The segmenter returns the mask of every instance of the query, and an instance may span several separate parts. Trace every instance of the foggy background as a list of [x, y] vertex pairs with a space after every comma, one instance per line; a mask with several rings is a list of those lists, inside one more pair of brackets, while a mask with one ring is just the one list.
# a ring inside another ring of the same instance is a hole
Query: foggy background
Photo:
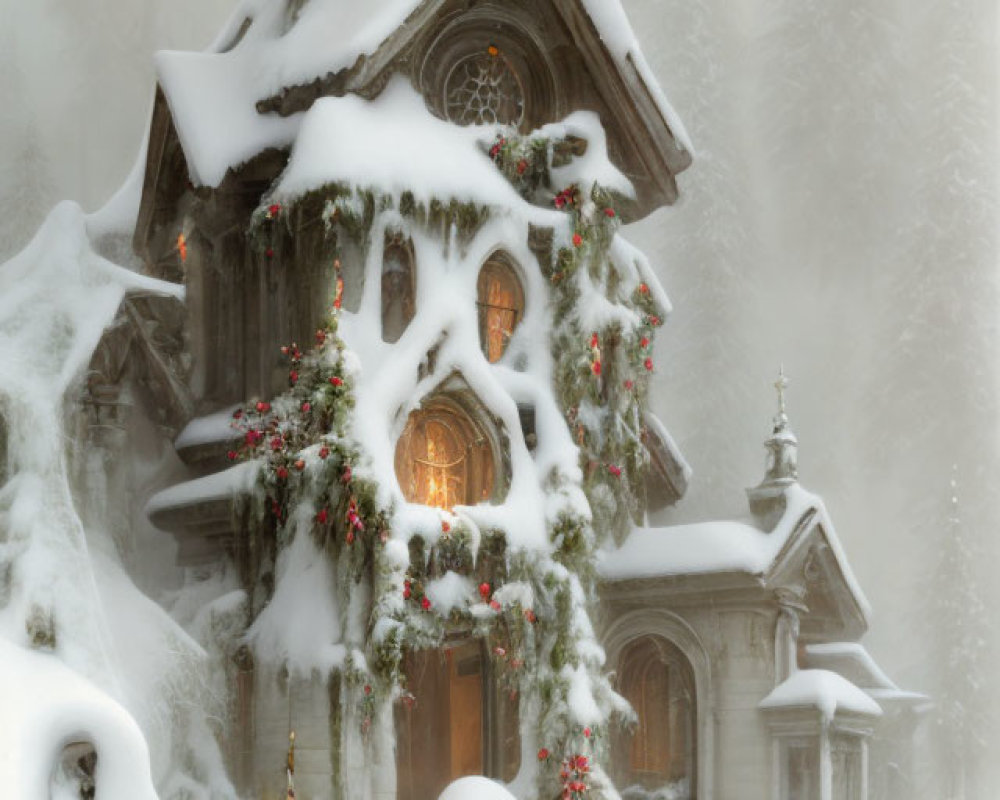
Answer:
[[[763, 446], [776, 405], [773, 383], [781, 362], [790, 376], [789, 413], [799, 441], [802, 485], [823, 495], [851, 561], [875, 611], [866, 643], [880, 665], [904, 688], [932, 693], [938, 705], [923, 726], [931, 746], [919, 796], [930, 799], [1000, 797], [997, 758], [997, 634], [992, 611], [1000, 600], [998, 342], [1000, 307], [996, 203], [1000, 189], [997, 18], [996, 0], [623, 0], [648, 57], [698, 148], [694, 166], [680, 177], [682, 201], [630, 229], [629, 237], [650, 255], [676, 308], [658, 342], [654, 406], [696, 470], [689, 496], [662, 523], [745, 515], [744, 489], [763, 478]], [[137, 154], [149, 116], [154, 83], [151, 54], [161, 48], [198, 49], [206, 46], [236, 3], [229, 0], [0, 0], [0, 262], [21, 248], [51, 206], [67, 197], [94, 211], [125, 178]]]

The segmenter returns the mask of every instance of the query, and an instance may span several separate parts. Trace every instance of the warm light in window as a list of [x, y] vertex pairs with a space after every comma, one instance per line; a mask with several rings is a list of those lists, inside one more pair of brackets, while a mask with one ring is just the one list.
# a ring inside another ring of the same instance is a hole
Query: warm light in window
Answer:
[[397, 477], [404, 496], [411, 502], [449, 510], [457, 505], [471, 505], [490, 498], [493, 492], [494, 476], [493, 454], [489, 442], [468, 415], [456, 405], [440, 400], [429, 404], [427, 409], [412, 413], [398, 444], [395, 461]]
[[512, 335], [523, 314], [524, 300], [523, 290], [513, 268], [502, 255], [498, 254], [489, 260], [482, 269], [478, 283], [478, 297], [480, 316], [480, 331], [484, 354], [491, 363], [496, 363], [503, 356]]

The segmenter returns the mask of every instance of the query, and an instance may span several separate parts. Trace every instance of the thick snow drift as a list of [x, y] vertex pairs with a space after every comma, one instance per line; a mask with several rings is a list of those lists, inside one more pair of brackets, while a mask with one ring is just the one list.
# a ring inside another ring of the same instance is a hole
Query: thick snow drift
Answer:
[[23, 649], [0, 638], [0, 779], [6, 797], [24, 799], [49, 797], [52, 774], [65, 746], [79, 742], [91, 744], [98, 754], [95, 779], [96, 800], [156, 800], [150, 769], [149, 752], [141, 730], [130, 714], [106, 694], [67, 667], [57, 657]]

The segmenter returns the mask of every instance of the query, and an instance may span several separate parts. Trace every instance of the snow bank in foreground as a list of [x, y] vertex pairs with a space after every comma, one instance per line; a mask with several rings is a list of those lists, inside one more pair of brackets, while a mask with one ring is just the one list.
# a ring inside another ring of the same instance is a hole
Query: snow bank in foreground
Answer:
[[448, 786], [440, 796], [438, 800], [516, 800], [513, 795], [501, 785], [484, 777], [473, 776], [459, 779]]
[[98, 755], [96, 767], [96, 800], [155, 800], [157, 796], [151, 777], [149, 754], [145, 740], [136, 722], [124, 708], [53, 656], [25, 650], [0, 638], [0, 708], [3, 714], [0, 729], [0, 782], [5, 797], [26, 799], [49, 797], [51, 777], [66, 745], [81, 742], [92, 744]]

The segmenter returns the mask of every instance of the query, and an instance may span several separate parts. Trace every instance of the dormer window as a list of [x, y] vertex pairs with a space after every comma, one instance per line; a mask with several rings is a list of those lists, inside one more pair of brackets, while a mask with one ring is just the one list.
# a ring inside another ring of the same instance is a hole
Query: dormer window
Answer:
[[387, 236], [384, 252], [381, 289], [382, 293], [382, 337], [384, 342], [393, 343], [398, 341], [415, 315], [415, 303], [416, 281], [412, 242], [401, 238]]
[[480, 338], [483, 352], [491, 363], [495, 363], [501, 359], [512, 335], [523, 316], [524, 306], [524, 292], [515, 270], [509, 258], [501, 253], [497, 253], [488, 260], [481, 270], [478, 281], [478, 299]]
[[474, 505], [492, 498], [494, 492], [496, 471], [492, 446], [481, 426], [456, 402], [445, 395], [432, 400], [423, 408], [412, 413], [396, 448], [395, 469], [402, 492], [409, 502], [445, 509], [460, 505]]

